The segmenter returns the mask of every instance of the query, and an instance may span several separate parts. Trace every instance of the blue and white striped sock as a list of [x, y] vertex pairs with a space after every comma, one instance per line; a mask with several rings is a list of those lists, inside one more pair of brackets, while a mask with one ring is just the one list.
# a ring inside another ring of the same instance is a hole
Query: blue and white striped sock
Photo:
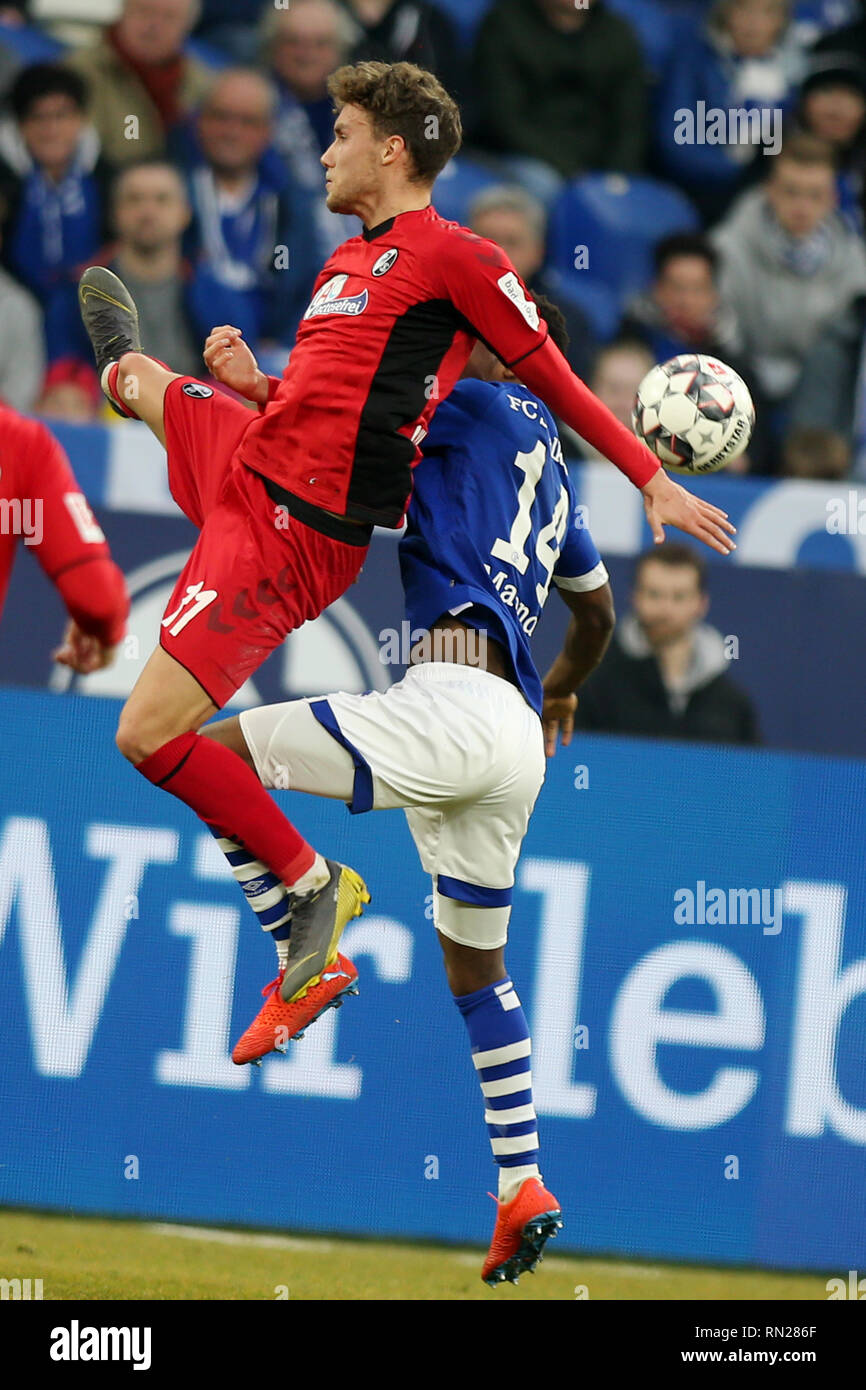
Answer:
[[474, 993], [454, 998], [468, 1029], [474, 1062], [486, 1103], [485, 1114], [494, 1160], [499, 1166], [499, 1200], [510, 1201], [525, 1178], [540, 1176], [537, 1164], [539, 1144], [531, 1086], [531, 1043], [527, 1022], [511, 979], [507, 978]]
[[244, 846], [212, 827], [212, 831], [249, 905], [255, 914], [263, 930], [271, 934], [275, 942], [280, 969], [286, 965], [288, 953], [291, 919], [290, 895], [284, 883], [248, 850]]

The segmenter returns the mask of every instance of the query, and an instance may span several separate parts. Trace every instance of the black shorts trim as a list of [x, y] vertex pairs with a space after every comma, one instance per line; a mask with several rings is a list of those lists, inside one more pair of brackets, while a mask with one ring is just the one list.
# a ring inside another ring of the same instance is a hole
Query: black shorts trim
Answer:
[[273, 502], [286, 507], [289, 514], [310, 528], [332, 539], [357, 547], [366, 547], [370, 542], [373, 528], [371, 524], [355, 524], [333, 515], [294, 495], [271, 479], [260, 473], [266, 492]]

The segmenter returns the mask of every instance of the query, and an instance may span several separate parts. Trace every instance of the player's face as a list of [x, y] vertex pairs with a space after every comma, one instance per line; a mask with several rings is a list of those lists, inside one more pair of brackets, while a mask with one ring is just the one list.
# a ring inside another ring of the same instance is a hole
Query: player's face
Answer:
[[333, 142], [320, 159], [326, 174], [326, 205], [330, 211], [338, 213], [354, 213], [360, 204], [376, 194], [382, 183], [382, 140], [374, 134], [368, 114], [356, 106], [346, 105], [340, 111], [335, 122]]
[[653, 295], [667, 320], [693, 331], [709, 330], [717, 308], [718, 300], [712, 269], [706, 260], [699, 256], [681, 256], [670, 260], [656, 281]]
[[823, 165], [801, 165], [781, 157], [776, 164], [768, 185], [768, 196], [779, 223], [790, 235], [800, 238], [811, 235], [836, 206], [836, 185], [833, 169]]
[[682, 639], [705, 617], [708, 607], [708, 599], [701, 591], [695, 569], [689, 565], [669, 565], [648, 559], [641, 568], [632, 598], [634, 611], [651, 647], [664, 646]]

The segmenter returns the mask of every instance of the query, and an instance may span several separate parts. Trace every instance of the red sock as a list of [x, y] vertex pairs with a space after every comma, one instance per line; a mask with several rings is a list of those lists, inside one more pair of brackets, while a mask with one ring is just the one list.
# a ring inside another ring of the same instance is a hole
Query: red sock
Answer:
[[[105, 386], [112, 399], [129, 418], [140, 418], [132, 408], [128, 399], [118, 393], [117, 382], [119, 363], [113, 363], [105, 374]], [[167, 370], [172, 370], [159, 359], [151, 356], [150, 359]], [[141, 354], [147, 356], [149, 354]]]
[[193, 809], [206, 824], [240, 843], [285, 883], [292, 884], [313, 865], [315, 852], [281, 812], [252, 769], [237, 754], [214, 740], [189, 732], [171, 740], [139, 764], [137, 770], [155, 785], [173, 794]]
[[120, 396], [117, 389], [118, 363], [113, 363], [108, 369], [104, 377], [104, 385], [113, 402], [130, 418], [139, 418], [130, 407], [128, 402]]

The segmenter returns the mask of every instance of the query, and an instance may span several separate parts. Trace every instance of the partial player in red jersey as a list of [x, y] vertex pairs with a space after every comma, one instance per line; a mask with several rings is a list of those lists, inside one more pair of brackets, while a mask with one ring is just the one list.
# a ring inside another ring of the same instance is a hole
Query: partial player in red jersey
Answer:
[[167, 448], [171, 493], [202, 532], [163, 618], [161, 638], [122, 713], [117, 744], [145, 777], [189, 804], [217, 836], [253, 904], [263, 892], [270, 913], [282, 914], [290, 978], [304, 992], [335, 957], [340, 930], [368, 896], [359, 876], [318, 856], [276, 807], [251, 770], [234, 753], [196, 732], [291, 631], [335, 600], [358, 576], [373, 523], [398, 526], [408, 504], [413, 466], [432, 413], [458, 379], [476, 339], [483, 338], [548, 405], [621, 468], [642, 491], [657, 539], [664, 523], [677, 525], [724, 553], [733, 548], [726, 516], [667, 479], [650, 453], [576, 378], [552, 342], [525, 287], [499, 247], [439, 218], [430, 204], [434, 179], [462, 142], [459, 110], [434, 76], [410, 64], [364, 63], [339, 69], [328, 82], [337, 110], [334, 142], [322, 157], [329, 209], [359, 215], [364, 230], [335, 251], [319, 276], [282, 381], [265, 377], [236, 328], [218, 328], [207, 339], [204, 357], [213, 375], [259, 406], [259, 414], [140, 353], [135, 304], [118, 278], [98, 266], [83, 274], [79, 295], [104, 391], [118, 410], [145, 420]]
[[34, 552], [40, 565], [57, 589], [67, 609], [69, 620], [61, 647], [54, 653], [54, 659], [85, 675], [108, 665], [124, 633], [129, 602], [122, 573], [111, 560], [105, 537], [80, 490], [64, 450], [43, 423], [22, 416], [5, 405], [0, 405], [0, 436], [4, 440], [0, 470], [0, 616], [3, 609], [19, 541]]

